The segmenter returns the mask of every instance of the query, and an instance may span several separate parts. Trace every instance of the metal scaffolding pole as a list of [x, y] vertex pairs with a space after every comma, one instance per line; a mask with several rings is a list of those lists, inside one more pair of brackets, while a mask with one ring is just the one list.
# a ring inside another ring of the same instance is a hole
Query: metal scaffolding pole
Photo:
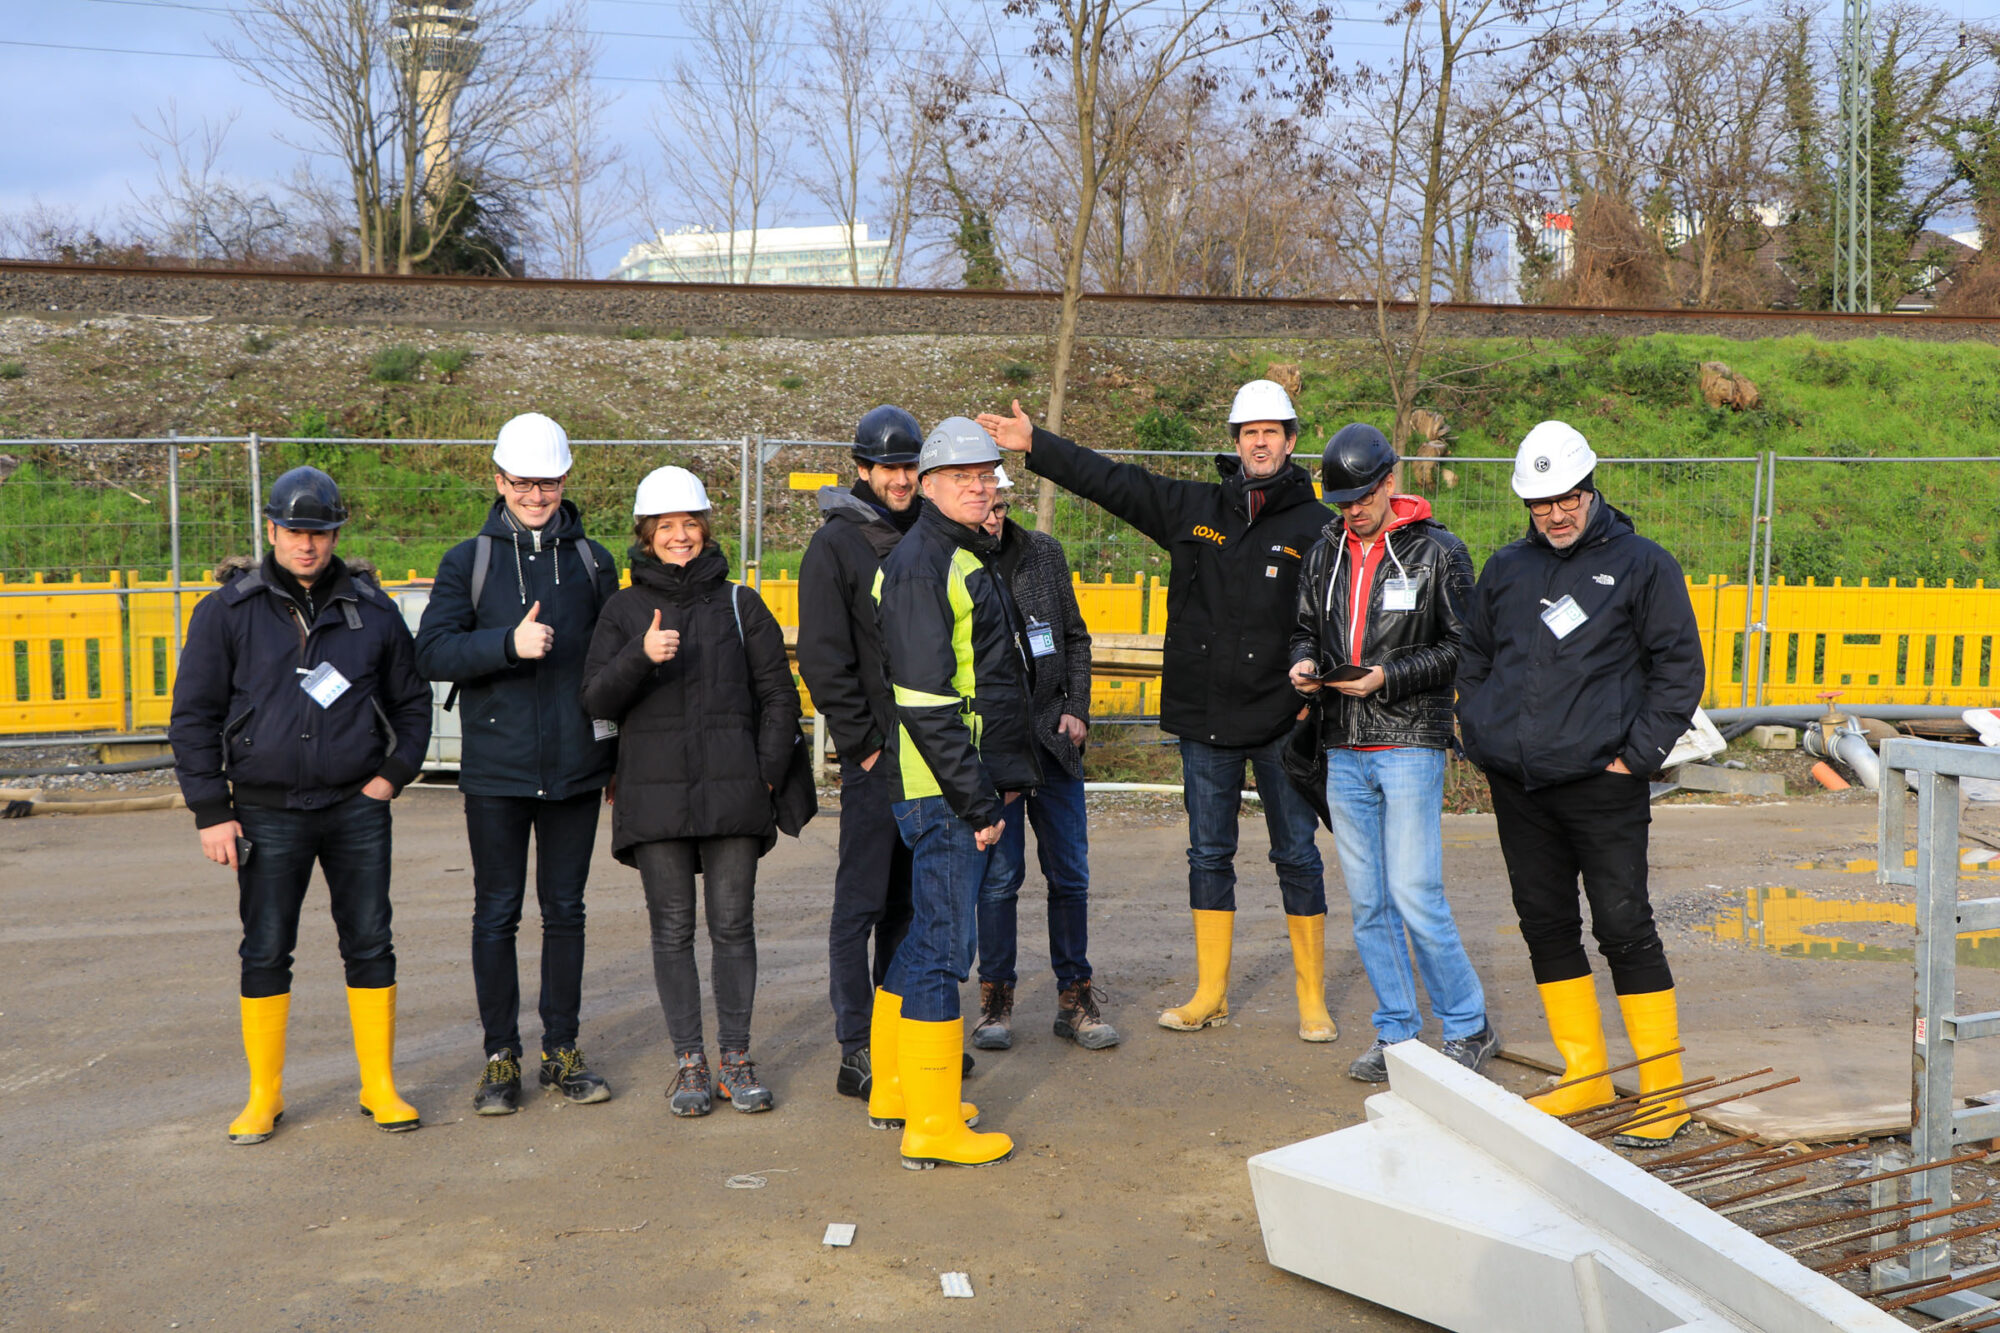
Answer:
[[1842, 143], [1834, 185], [1834, 241], [1833, 308], [1843, 313], [1871, 312], [1875, 309], [1872, 288], [1872, 179], [1873, 63], [1872, 0], [1844, 0], [1840, 71], [1840, 111]]

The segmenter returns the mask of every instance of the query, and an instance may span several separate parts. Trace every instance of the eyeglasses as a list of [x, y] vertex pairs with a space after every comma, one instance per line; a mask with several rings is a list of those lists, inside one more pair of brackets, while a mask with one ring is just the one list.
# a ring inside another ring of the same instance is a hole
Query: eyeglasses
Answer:
[[989, 510], [989, 514], [998, 515], [1004, 515], [1009, 512], [1010, 506], [1008, 502], [1004, 501], [995, 501]]
[[501, 472], [501, 477], [512, 493], [518, 496], [525, 496], [531, 493], [554, 494], [561, 492], [567, 477], [561, 477], [550, 479], [522, 479]]
[[989, 486], [998, 487], [997, 473], [991, 470], [979, 471], [960, 469], [942, 469], [933, 474], [961, 489]]
[[1533, 516], [1546, 516], [1558, 509], [1565, 513], [1574, 513], [1583, 503], [1585, 492], [1578, 490], [1550, 500], [1530, 501], [1527, 506]]

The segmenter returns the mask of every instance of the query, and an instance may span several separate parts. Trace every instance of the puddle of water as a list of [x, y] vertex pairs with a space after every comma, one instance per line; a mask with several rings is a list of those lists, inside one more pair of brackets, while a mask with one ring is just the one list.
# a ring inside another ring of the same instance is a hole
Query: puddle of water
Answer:
[[[1959, 868], [1962, 876], [1971, 878], [2000, 879], [2000, 852], [1987, 848], [1969, 848], [1961, 848]], [[1850, 874], [1874, 874], [1879, 868], [1879, 862], [1874, 857], [1848, 860], [1804, 861], [1793, 863], [1793, 868], [1799, 870], [1829, 871]], [[1905, 852], [1905, 865], [1914, 867], [1916, 863], [1916, 851], [1910, 850]]]
[[[1770, 887], [1741, 890], [1742, 905], [1726, 908], [1694, 928], [1719, 940], [1739, 944], [1784, 957], [1897, 962], [1914, 962], [1915, 905], [1910, 904], [1810, 898], [1790, 888]], [[2000, 930], [1959, 935], [1956, 949], [1958, 965], [2000, 970]]]

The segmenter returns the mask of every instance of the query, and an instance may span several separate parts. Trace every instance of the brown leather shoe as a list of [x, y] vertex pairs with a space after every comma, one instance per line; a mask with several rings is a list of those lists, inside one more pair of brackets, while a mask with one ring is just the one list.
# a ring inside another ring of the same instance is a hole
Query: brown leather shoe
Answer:
[[972, 1032], [973, 1045], [978, 1049], [997, 1050], [1010, 1049], [1012, 1040], [1011, 1019], [1015, 986], [1011, 983], [981, 982], [981, 1015]]
[[1118, 1044], [1121, 1038], [1115, 1028], [1101, 1017], [1098, 1006], [1098, 997], [1088, 977], [1060, 991], [1058, 1014], [1054, 1024], [1055, 1035], [1075, 1042], [1086, 1050], [1107, 1049]]

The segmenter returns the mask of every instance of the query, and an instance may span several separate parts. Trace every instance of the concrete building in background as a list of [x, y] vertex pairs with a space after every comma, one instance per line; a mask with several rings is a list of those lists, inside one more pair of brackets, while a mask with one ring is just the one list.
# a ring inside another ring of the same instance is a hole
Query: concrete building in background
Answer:
[[615, 280], [672, 282], [849, 286], [881, 286], [890, 250], [888, 241], [869, 239], [867, 223], [853, 226], [853, 266], [850, 262], [849, 227], [840, 224], [815, 227], [771, 228], [726, 233], [687, 228], [673, 233], [661, 232], [654, 240], [633, 245], [612, 275]]
[[454, 173], [451, 143], [451, 119], [455, 101], [479, 58], [481, 47], [473, 36], [480, 24], [470, 13], [474, 0], [394, 0], [389, 23], [397, 30], [392, 39], [400, 63], [414, 74], [417, 116], [422, 122], [421, 160], [426, 211], [446, 193]]

